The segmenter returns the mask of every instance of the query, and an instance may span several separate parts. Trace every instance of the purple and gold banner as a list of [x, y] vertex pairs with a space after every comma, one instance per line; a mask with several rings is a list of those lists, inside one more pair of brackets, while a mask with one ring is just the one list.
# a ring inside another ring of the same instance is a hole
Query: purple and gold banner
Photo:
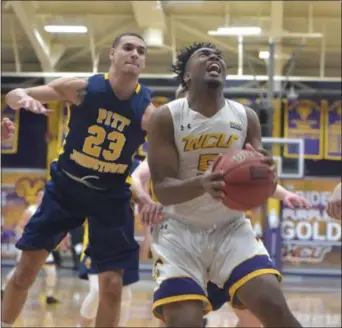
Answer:
[[341, 160], [341, 100], [333, 102], [329, 105], [325, 122], [325, 141], [324, 158], [331, 160]]
[[1, 96], [1, 119], [5, 118], [6, 117], [11, 120], [14, 124], [15, 128], [15, 131], [13, 136], [7, 140], [1, 142], [1, 153], [4, 154], [16, 154], [18, 150], [19, 125], [20, 112], [12, 110], [11, 108], [7, 106], [5, 101], [4, 96]]
[[1, 252], [2, 258], [13, 258], [15, 254], [16, 230], [16, 226], [27, 206], [36, 203], [36, 196], [38, 191], [44, 188], [45, 184], [45, 170], [28, 170], [22, 169], [20, 170], [4, 170], [2, 173], [1, 205], [2, 219], [1, 228], [2, 226], [1, 237]]
[[[285, 103], [284, 118], [284, 138], [300, 138], [304, 139], [304, 155], [306, 159], [323, 159], [323, 111], [321, 108], [321, 104], [314, 101], [306, 100], [300, 100], [289, 103]], [[289, 158], [298, 158], [298, 145], [286, 145], [284, 148], [284, 155]]]
[[283, 241], [283, 259], [284, 267], [291, 268], [311, 270], [313, 271], [323, 269], [337, 269], [341, 270], [341, 223], [329, 217], [326, 212], [328, 202], [331, 192], [340, 181], [331, 179], [305, 179], [301, 180], [283, 180], [282, 185], [287, 189], [295, 192], [306, 199], [312, 207], [308, 209], [299, 208], [295, 209], [290, 208], [283, 204], [281, 229], [281, 233]]

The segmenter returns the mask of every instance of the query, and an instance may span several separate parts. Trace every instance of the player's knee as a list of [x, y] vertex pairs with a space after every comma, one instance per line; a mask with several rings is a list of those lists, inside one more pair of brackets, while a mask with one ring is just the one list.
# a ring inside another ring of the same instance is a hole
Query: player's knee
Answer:
[[279, 322], [282, 322], [282, 319], [288, 315], [289, 311], [285, 298], [280, 295], [282, 294], [277, 295], [268, 293], [266, 291], [262, 293], [261, 292], [259, 298], [258, 296], [258, 301], [261, 314], [262, 318], [270, 315], [274, 318], [278, 318]]
[[165, 317], [167, 327], [202, 327], [203, 321], [202, 303], [199, 301], [186, 301], [184, 302], [180, 302], [168, 304], [163, 306], [163, 313]]
[[234, 311], [238, 318], [238, 327], [260, 327], [261, 325], [260, 321], [249, 311], [247, 310], [240, 310], [234, 309]]
[[36, 273], [29, 269], [24, 266], [22, 266], [18, 265], [12, 277], [12, 281], [16, 289], [29, 289], [34, 282], [36, 277]]
[[101, 296], [103, 295], [107, 299], [113, 301], [120, 301], [121, 299], [122, 287], [122, 276], [120, 272], [107, 272], [102, 274], [101, 274], [100, 278], [101, 290]]
[[45, 261], [47, 254], [47, 250], [40, 250], [36, 251], [23, 251], [19, 262], [17, 265], [13, 278], [13, 282], [16, 288], [23, 289], [28, 289], [34, 282], [42, 266]]

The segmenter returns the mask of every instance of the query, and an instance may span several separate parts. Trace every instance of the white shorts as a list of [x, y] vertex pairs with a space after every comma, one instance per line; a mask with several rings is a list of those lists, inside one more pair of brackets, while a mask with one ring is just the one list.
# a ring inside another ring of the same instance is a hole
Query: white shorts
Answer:
[[265, 274], [273, 274], [282, 279], [279, 271], [275, 269], [267, 251], [261, 240], [256, 238], [249, 219], [239, 218], [215, 229], [203, 230], [172, 219], [166, 221], [154, 229], [153, 234], [152, 250], [154, 259], [154, 278], [158, 285], [154, 293], [153, 314], [163, 321], [162, 306], [170, 303], [188, 300], [202, 300], [204, 314], [210, 312], [212, 308], [207, 296], [207, 285], [209, 281], [213, 283], [226, 292], [227, 299], [233, 306], [241, 308], [243, 304], [235, 296], [237, 289], [254, 277]]
[[[49, 254], [45, 262], [45, 265], [50, 265], [55, 264], [54, 258], [52, 254], [53, 253], [49, 253]], [[16, 249], [16, 261], [18, 262], [20, 261], [21, 253], [22, 255], [22, 250]]]

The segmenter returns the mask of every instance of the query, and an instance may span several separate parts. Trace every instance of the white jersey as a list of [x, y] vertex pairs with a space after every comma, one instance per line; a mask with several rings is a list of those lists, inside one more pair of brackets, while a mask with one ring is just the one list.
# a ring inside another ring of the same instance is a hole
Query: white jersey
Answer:
[[[239, 103], [226, 99], [224, 107], [217, 112], [214, 116], [208, 118], [190, 108], [186, 98], [181, 98], [169, 103], [168, 106], [172, 116], [174, 129], [174, 139], [179, 155], [179, 179], [185, 179], [192, 178], [204, 173], [215, 159], [218, 154], [224, 154], [232, 150], [238, 150], [243, 148], [246, 139], [248, 122], [245, 107]], [[166, 207], [166, 211], [181, 217], [184, 223], [196, 226], [200, 228], [209, 229], [214, 228], [230, 220], [244, 216], [242, 212], [229, 209], [206, 193], [199, 197], [190, 201], [183, 203]]]

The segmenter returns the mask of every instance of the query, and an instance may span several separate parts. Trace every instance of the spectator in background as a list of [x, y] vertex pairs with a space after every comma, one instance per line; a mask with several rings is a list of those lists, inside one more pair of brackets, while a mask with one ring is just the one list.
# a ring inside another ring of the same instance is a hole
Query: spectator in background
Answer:
[[8, 139], [13, 136], [15, 129], [13, 122], [12, 122], [7, 118], [3, 118], [1, 124], [1, 141], [4, 141]]

